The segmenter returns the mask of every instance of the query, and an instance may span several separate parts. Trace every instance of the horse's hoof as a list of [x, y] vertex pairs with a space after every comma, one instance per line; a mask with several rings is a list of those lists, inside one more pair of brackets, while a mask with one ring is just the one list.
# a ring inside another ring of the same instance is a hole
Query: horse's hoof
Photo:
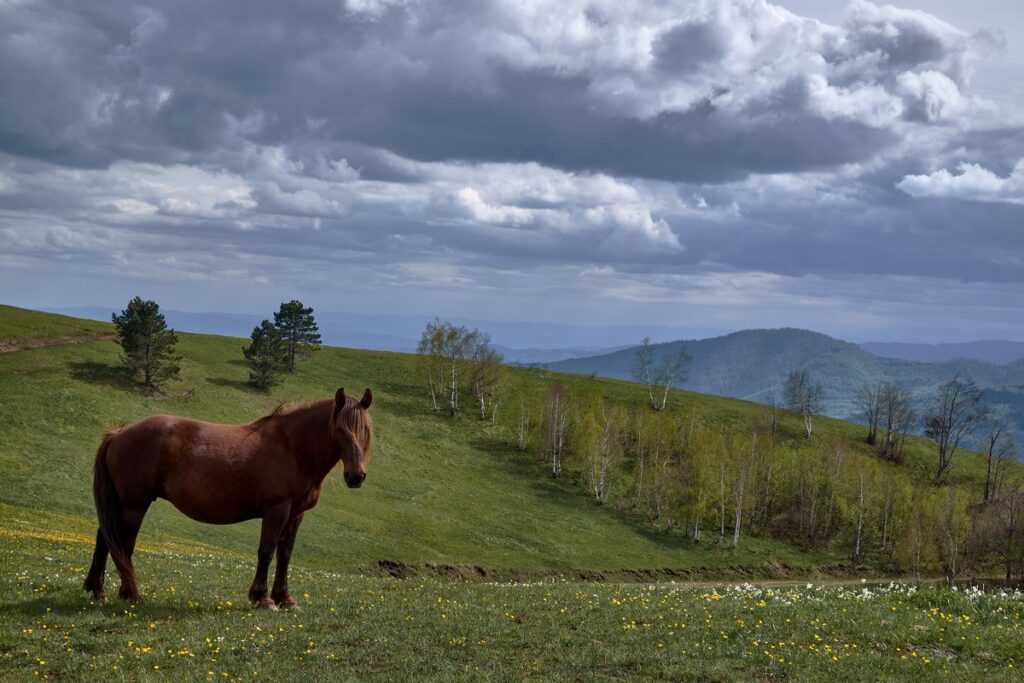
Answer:
[[107, 597], [104, 591], [93, 592], [93, 601], [103, 603], [107, 602]]
[[269, 611], [278, 611], [278, 607], [276, 603], [269, 597], [265, 596], [256, 601], [256, 607], [260, 609], [265, 609]]
[[297, 612], [301, 610], [298, 603], [291, 597], [287, 597], [277, 603], [279, 608], [284, 609], [292, 610]]

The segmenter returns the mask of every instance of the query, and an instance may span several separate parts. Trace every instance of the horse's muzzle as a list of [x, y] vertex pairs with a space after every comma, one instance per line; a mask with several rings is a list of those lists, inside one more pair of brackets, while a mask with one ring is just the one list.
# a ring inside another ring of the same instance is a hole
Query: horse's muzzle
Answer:
[[344, 472], [344, 478], [346, 483], [349, 488], [359, 488], [366, 478], [366, 473], [354, 473]]

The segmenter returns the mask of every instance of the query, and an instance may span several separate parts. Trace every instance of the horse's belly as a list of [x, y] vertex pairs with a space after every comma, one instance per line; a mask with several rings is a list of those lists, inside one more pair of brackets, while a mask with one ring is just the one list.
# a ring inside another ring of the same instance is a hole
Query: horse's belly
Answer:
[[229, 524], [259, 517], [265, 502], [260, 486], [255, 484], [245, 460], [226, 458], [216, 453], [200, 448], [188, 459], [186, 466], [178, 467], [164, 482], [163, 496], [184, 514], [200, 522], [216, 524]]
[[166, 498], [181, 512], [193, 519], [200, 522], [210, 524], [232, 524], [260, 517], [261, 513], [255, 509], [246, 509], [218, 504], [218, 501], [201, 502], [192, 497], [184, 499], [178, 496], [167, 496]]

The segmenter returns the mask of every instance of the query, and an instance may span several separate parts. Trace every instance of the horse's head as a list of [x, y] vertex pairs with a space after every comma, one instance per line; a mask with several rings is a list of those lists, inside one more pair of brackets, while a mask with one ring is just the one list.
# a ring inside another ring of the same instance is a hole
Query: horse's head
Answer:
[[372, 422], [368, 410], [372, 402], [372, 392], [368, 387], [365, 391], [363, 397], [359, 400], [346, 396], [343, 388], [339, 388], [335, 396], [335, 403], [332, 415], [332, 434], [337, 447], [341, 449], [345, 482], [351, 488], [358, 488], [366, 478], [366, 465], [371, 447], [372, 431]]

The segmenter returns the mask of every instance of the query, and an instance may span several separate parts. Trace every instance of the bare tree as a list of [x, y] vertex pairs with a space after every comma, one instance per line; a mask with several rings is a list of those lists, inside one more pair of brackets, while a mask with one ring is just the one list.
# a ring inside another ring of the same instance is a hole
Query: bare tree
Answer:
[[733, 549], [738, 547], [742, 523], [742, 516], [747, 494], [748, 484], [757, 459], [759, 446], [756, 434], [751, 434], [749, 440], [749, 450], [744, 443], [735, 444], [740, 448], [733, 454], [735, 469], [732, 489], [734, 509], [734, 520], [732, 544]]
[[997, 522], [999, 535], [997, 542], [997, 550], [1004, 563], [1006, 582], [1010, 582], [1012, 578], [1014, 565], [1021, 567], [1020, 563], [1024, 556], [1024, 541], [1021, 537], [1021, 513], [1024, 508], [1024, 492], [1019, 481], [1008, 487], [1007, 491], [996, 503]]
[[516, 435], [516, 443], [520, 451], [526, 450], [529, 443], [531, 429], [534, 423], [533, 418], [533, 404], [520, 392], [516, 417], [515, 433]]
[[999, 484], [1005, 471], [1007, 462], [1016, 456], [1017, 450], [1012, 434], [1005, 432], [1001, 426], [995, 426], [987, 438], [987, 466], [983, 497], [983, 501], [987, 502], [998, 495]]
[[446, 395], [447, 379], [447, 366], [445, 360], [445, 344], [448, 331], [451, 325], [436, 319], [427, 324], [418, 344], [417, 352], [420, 356], [419, 369], [425, 380], [431, 399], [434, 411], [440, 410], [439, 400], [443, 401]]
[[545, 440], [546, 455], [551, 465], [552, 476], [557, 479], [562, 473], [562, 462], [565, 451], [568, 430], [569, 404], [568, 392], [560, 382], [555, 382], [549, 391], [543, 424], [543, 429]]
[[809, 374], [806, 370], [797, 370], [789, 373], [784, 386], [784, 399], [788, 407], [799, 413], [804, 421], [806, 437], [810, 438], [812, 434], [812, 420], [814, 416], [822, 412], [824, 390], [820, 384], [812, 384]]
[[470, 355], [470, 385], [479, 406], [481, 419], [486, 419], [489, 412], [493, 422], [497, 411], [505, 378], [506, 369], [502, 364], [503, 358], [491, 345], [491, 339], [489, 334], [474, 330], [472, 334]]
[[924, 419], [925, 434], [935, 442], [937, 450], [937, 467], [934, 482], [937, 486], [943, 483], [950, 467], [957, 449], [965, 438], [969, 438], [986, 418], [986, 411], [980, 403], [981, 393], [974, 382], [956, 377], [938, 387], [932, 408]]
[[615, 406], [603, 405], [600, 414], [601, 431], [599, 444], [596, 456], [591, 458], [588, 476], [592, 492], [598, 503], [603, 504], [608, 501], [610, 484], [610, 472], [621, 455], [621, 440], [620, 431], [624, 421], [621, 409]]
[[674, 524], [668, 502], [669, 492], [676, 479], [675, 474], [679, 444], [677, 423], [666, 416], [661, 416], [652, 420], [646, 433], [647, 440], [646, 449], [648, 460], [647, 472], [650, 482], [646, 488], [647, 494], [645, 502], [650, 521], [662, 520], [669, 528]]
[[882, 457], [895, 462], [901, 462], [905, 440], [916, 415], [909, 392], [894, 384], [885, 383], [880, 386], [880, 430], [884, 432], [879, 450]]
[[462, 367], [475, 349], [480, 348], [479, 340], [482, 336], [486, 337], [485, 347], [489, 345], [489, 336], [475, 329], [471, 330], [461, 326], [456, 326], [449, 322], [436, 319], [427, 325], [422, 335], [417, 349], [423, 358], [420, 364], [421, 371], [425, 374], [434, 409], [439, 409], [439, 400], [447, 400], [450, 414], [454, 415], [459, 410], [459, 385]]
[[[636, 355], [636, 360], [633, 373], [635, 378], [646, 385], [651, 409], [658, 411], [665, 409], [670, 388], [685, 381], [687, 369], [691, 358], [685, 346], [681, 346], [675, 354], [665, 354], [660, 363], [655, 362], [654, 355], [649, 337], [644, 337], [641, 342]], [[656, 389], [661, 395], [659, 401], [656, 395]]]
[[870, 445], [875, 445], [877, 438], [877, 434], [882, 408], [882, 383], [869, 384], [865, 383], [858, 388], [855, 400], [855, 404], [859, 414], [867, 422], [869, 431], [865, 441]]
[[863, 464], [858, 467], [857, 494], [857, 519], [855, 527], [855, 541], [851, 556], [852, 561], [860, 563], [863, 559], [863, 534], [865, 523], [866, 499], [867, 480], [868, 474]]
[[946, 493], [946, 497], [939, 516], [938, 530], [944, 571], [948, 583], [952, 585], [961, 570], [961, 557], [967, 542], [970, 531], [970, 517], [956, 487], [951, 485]]
[[774, 390], [769, 392], [768, 396], [769, 416], [769, 427], [773, 446], [777, 443], [779, 416], [779, 409], [777, 399]]

